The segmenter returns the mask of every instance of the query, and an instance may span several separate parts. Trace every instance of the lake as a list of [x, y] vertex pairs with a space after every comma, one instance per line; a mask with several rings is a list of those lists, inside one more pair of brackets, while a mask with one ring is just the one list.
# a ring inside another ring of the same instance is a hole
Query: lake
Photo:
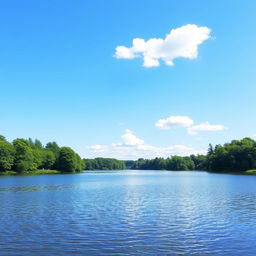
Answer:
[[0, 177], [0, 255], [172, 255], [256, 255], [256, 176], [217, 174], [212, 174], [205, 172], [181, 171], [103, 171], [64, 175], [20, 176]]

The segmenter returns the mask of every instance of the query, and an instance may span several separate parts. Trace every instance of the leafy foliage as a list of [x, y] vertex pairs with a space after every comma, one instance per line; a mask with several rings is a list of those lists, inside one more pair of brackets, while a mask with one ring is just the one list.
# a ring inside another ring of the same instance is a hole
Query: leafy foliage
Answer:
[[249, 138], [245, 138], [241, 140], [234, 140], [230, 143], [227, 143], [222, 146], [217, 144], [214, 149], [210, 146], [207, 157], [207, 166], [209, 170], [220, 172], [230, 171], [233, 172], [237, 172], [244, 171], [252, 169], [256, 169], [256, 141]]
[[39, 169], [48, 170], [57, 170], [63, 172], [78, 172], [84, 169], [89, 170], [118, 170], [127, 169], [158, 170], [206, 170], [218, 172], [238, 172], [256, 169], [256, 141], [249, 138], [245, 138], [241, 140], [234, 140], [223, 145], [216, 145], [214, 148], [210, 143], [207, 155], [193, 155], [184, 157], [178, 156], [172, 156], [167, 158], [143, 159], [125, 161], [109, 158], [81, 159], [80, 156], [69, 147], [59, 147], [56, 142], [48, 142], [45, 147], [37, 138], [33, 141], [30, 137], [28, 140], [19, 138], [10, 143], [6, 140], [4, 136], [0, 135], [0, 172], [13, 171], [20, 173], [34, 172]]
[[60, 148], [56, 142], [48, 142], [45, 148], [40, 141], [36, 139], [33, 141], [30, 137], [28, 140], [24, 139], [15, 139], [12, 144], [6, 141], [5, 137], [0, 135], [0, 172], [5, 172], [11, 170], [13, 170], [18, 173], [35, 173], [36, 169], [51, 170], [57, 169], [62, 172], [77, 172], [83, 170], [84, 166], [84, 163], [80, 156], [71, 149], [66, 147]]
[[9, 170], [11, 169], [14, 161], [14, 148], [11, 144], [4, 140], [1, 140], [0, 138], [0, 171], [4, 171]]
[[83, 163], [79, 155], [74, 152], [71, 148], [67, 147], [63, 147], [61, 148], [60, 148], [58, 161], [57, 165], [59, 170], [61, 170], [65, 172], [72, 172], [79, 171], [83, 169]]
[[124, 163], [124, 161], [111, 158], [97, 158], [93, 159], [84, 159], [85, 169], [88, 170], [119, 170], [126, 169], [126, 167]]
[[34, 157], [33, 152], [29, 145], [28, 141], [27, 141], [23, 139], [17, 139], [13, 141], [13, 145], [15, 150], [15, 154], [14, 163], [13, 169], [16, 171], [21, 173], [34, 170], [36, 169], [36, 160], [38, 160]]
[[173, 156], [166, 159], [162, 158], [157, 158], [149, 160], [147, 159], [139, 159], [136, 161], [126, 161], [129, 166], [130, 169], [154, 170], [205, 170], [206, 158], [206, 156], [202, 155], [192, 155], [189, 157]]

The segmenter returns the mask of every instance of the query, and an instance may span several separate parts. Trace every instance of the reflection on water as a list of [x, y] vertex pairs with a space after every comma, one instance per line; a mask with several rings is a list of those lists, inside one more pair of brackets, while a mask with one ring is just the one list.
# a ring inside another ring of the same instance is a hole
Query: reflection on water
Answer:
[[256, 177], [250, 176], [221, 175], [196, 172], [138, 171], [103, 171], [72, 175], [52, 175], [21, 177], [0, 177], [0, 255], [106, 255], [252, 255], [256, 255], [255, 241], [256, 233]]

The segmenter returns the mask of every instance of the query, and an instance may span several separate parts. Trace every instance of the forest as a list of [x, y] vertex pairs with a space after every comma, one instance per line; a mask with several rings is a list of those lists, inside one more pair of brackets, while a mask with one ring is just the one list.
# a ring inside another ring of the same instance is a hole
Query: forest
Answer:
[[166, 159], [162, 158], [149, 159], [145, 159], [141, 158], [137, 160], [130, 160], [124, 161], [111, 158], [102, 158], [88, 159], [84, 159], [85, 167], [86, 170], [120, 170], [124, 169], [145, 170], [206, 170], [206, 161], [207, 157], [203, 155], [192, 155], [187, 157], [175, 156], [170, 157]]
[[256, 141], [250, 138], [245, 138], [241, 140], [234, 140], [223, 145], [217, 145], [214, 147], [210, 144], [206, 155], [175, 156], [171, 156], [167, 158], [162, 158], [130, 160], [123, 161], [111, 158], [80, 159], [82, 158], [69, 147], [59, 147], [56, 142], [49, 142], [44, 147], [39, 140], [17, 138], [11, 142], [8, 142], [5, 137], [0, 135], [0, 173], [11, 171], [17, 173], [32, 173], [38, 170], [44, 170], [45, 173], [49, 173], [50, 170], [55, 170], [62, 173], [70, 173], [79, 172], [83, 170], [121, 170], [126, 169], [149, 170], [201, 170], [217, 172], [241, 172], [256, 169]]
[[217, 145], [214, 147], [210, 144], [206, 155], [192, 155], [183, 157], [181, 156], [171, 156], [167, 158], [143, 159], [124, 161], [113, 159], [98, 158], [92, 159], [85, 159], [85, 168], [89, 170], [92, 169], [96, 170], [105, 169], [103, 170], [112, 169], [127, 169], [150, 170], [201, 170], [217, 172], [241, 172], [256, 169], [256, 141], [250, 138], [245, 138], [241, 140], [234, 140], [223, 145]]
[[4, 136], [0, 136], [0, 172], [6, 172], [11, 171], [15, 173], [34, 173], [38, 170], [45, 170], [45, 173], [52, 173], [48, 170], [54, 170], [65, 173], [76, 172], [81, 172], [84, 168], [84, 162], [77, 153], [74, 152], [71, 148], [67, 147], [59, 147], [56, 142], [50, 142], [43, 146], [41, 142], [37, 140], [17, 138], [11, 143], [6, 140]]

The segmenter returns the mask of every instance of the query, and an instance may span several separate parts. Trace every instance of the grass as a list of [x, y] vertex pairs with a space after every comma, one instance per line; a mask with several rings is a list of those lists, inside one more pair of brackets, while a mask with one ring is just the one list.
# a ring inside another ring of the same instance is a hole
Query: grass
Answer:
[[10, 171], [0, 172], [0, 175], [4, 176], [19, 175], [38, 175], [53, 174], [57, 174], [61, 173], [60, 171], [56, 170], [44, 170], [40, 169], [42, 170], [36, 170], [24, 173], [18, 173], [14, 171]]
[[14, 171], [3, 171], [5, 172], [0, 172], [1, 177], [2, 176], [7, 176], [14, 175], [18, 174]]
[[34, 170], [36, 171], [29, 172], [28, 175], [36, 175], [51, 174], [57, 174], [61, 173], [60, 171], [56, 170]]
[[246, 174], [255, 175], [256, 175], [256, 169], [253, 169], [245, 171]]

